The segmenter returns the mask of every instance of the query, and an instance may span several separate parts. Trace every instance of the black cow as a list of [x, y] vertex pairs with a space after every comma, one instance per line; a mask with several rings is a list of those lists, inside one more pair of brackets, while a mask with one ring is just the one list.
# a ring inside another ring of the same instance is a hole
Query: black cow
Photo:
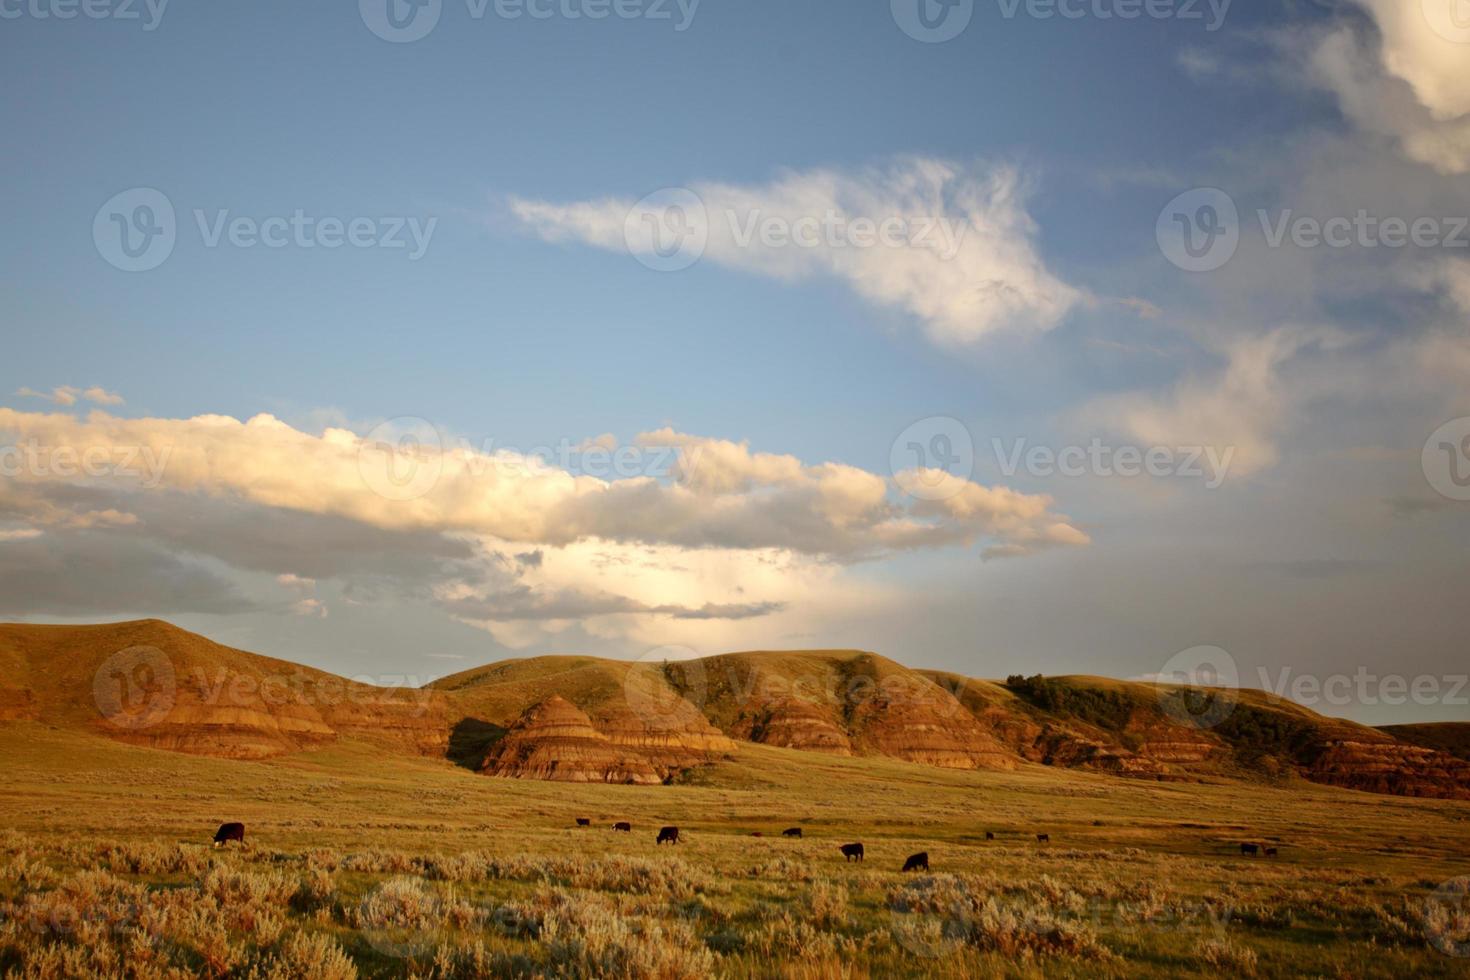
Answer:
[[679, 843], [679, 831], [677, 827], [671, 826], [665, 826], [659, 832], [656, 841], [656, 845], [667, 842], [675, 845]]
[[244, 845], [245, 833], [244, 824], [239, 822], [229, 822], [221, 825], [214, 836], [213, 843], [216, 848], [231, 841], [237, 841]]
[[929, 862], [927, 852], [921, 852], [908, 857], [903, 866], [902, 871], [907, 872], [920, 869], [927, 871], [929, 870]]
[[1249, 855], [1253, 856], [1259, 853], [1259, 847], [1257, 844], [1249, 843], [1240, 843], [1240, 851], [1242, 855]]
[[1278, 848], [1274, 847], [1266, 847], [1264, 851], [1264, 855], [1269, 858], [1276, 857], [1278, 856]]
[[799, 827], [787, 828], [782, 832], [782, 836], [786, 837], [799, 838], [803, 837], [803, 830]]
[[577, 827], [589, 827], [591, 823], [589, 818], [580, 817], [575, 820]]
[[995, 833], [987, 831], [985, 838], [987, 841], [991, 841], [995, 840]]
[[1049, 843], [1050, 839], [1049, 834], [1045, 833], [1040, 833], [1036, 835], [1037, 841], [1043, 843]]
[[613, 825], [613, 831], [631, 832], [631, 824], [628, 822], [618, 822]]
[[764, 836], [763, 832], [757, 831], [756, 832], [752, 832], [750, 836], [755, 837], [762, 837]]
[[847, 862], [855, 860], [860, 862], [864, 860], [864, 846], [861, 842], [842, 845], [840, 849], [843, 854]]

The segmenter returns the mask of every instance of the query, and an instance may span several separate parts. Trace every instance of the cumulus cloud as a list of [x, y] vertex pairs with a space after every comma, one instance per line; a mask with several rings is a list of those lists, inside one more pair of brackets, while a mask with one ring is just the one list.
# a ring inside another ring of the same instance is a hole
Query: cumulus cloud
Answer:
[[[822, 277], [840, 280], [867, 302], [915, 315], [932, 341], [945, 345], [967, 345], [1002, 330], [1031, 332], [1051, 330], [1085, 295], [1048, 270], [1035, 245], [1036, 227], [1026, 209], [1027, 182], [1016, 167], [965, 168], [940, 159], [912, 158], [860, 173], [825, 170], [789, 172], [761, 186], [699, 181], [688, 188], [703, 202], [704, 215], [693, 218], [707, 234], [704, 259], [750, 273], [791, 281]], [[524, 225], [549, 241], [575, 240], [609, 250], [647, 253], [654, 243], [627, 234], [630, 214], [634, 228], [640, 227], [639, 203], [628, 197], [563, 203], [511, 198], [510, 210]], [[666, 217], [660, 206], [645, 215], [655, 223]]]
[[1335, 94], [1344, 113], [1359, 128], [1395, 140], [1404, 155], [1448, 175], [1470, 172], [1470, 87], [1464, 83], [1470, 75], [1470, 28], [1459, 26], [1450, 13], [1461, 0], [1422, 5], [1418, 0], [1353, 0], [1372, 19], [1376, 32], [1343, 25], [1316, 39], [1309, 55], [1309, 70], [1316, 82]]
[[[634, 438], [632, 447], [677, 461], [666, 475], [604, 479], [575, 474], [507, 451], [483, 452], [443, 437], [415, 444], [333, 428], [313, 435], [271, 417], [120, 418], [95, 409], [84, 416], [0, 409], [0, 433], [14, 441], [0, 474], [0, 521], [66, 536], [69, 547], [88, 535], [91, 548], [149, 547], [186, 567], [202, 560], [247, 576], [263, 572], [293, 596], [286, 607], [303, 616], [327, 616], [317, 583], [336, 579], [347, 603], [386, 594], [427, 602], [512, 644], [536, 643], [573, 625], [595, 636], [672, 635], [712, 643], [739, 623], [778, 622], [785, 633], [806, 625], [793, 607], [851, 593], [842, 568], [906, 551], [982, 544], [987, 557], [1025, 554], [1051, 546], [1087, 544], [1087, 537], [1054, 511], [1051, 498], [953, 479], [951, 499], [937, 502], [909, 497], [909, 473], [889, 477], [837, 462], [807, 463], [794, 456], [759, 452], [742, 443], [661, 429]], [[59, 460], [89, 460], [95, 465], [57, 466]], [[115, 608], [115, 598], [98, 598], [98, 609]], [[277, 597], [259, 604], [282, 609]]]
[[[43, 449], [35, 466], [18, 470], [17, 483], [124, 481], [219, 500], [246, 500], [266, 507], [351, 520], [392, 531], [468, 532], [519, 544], [561, 546], [588, 539], [698, 547], [777, 548], [850, 560], [908, 548], [966, 544], [988, 534], [1019, 543], [1035, 521], [1055, 522], [1041, 499], [1007, 492], [987, 496], [988, 505], [959, 513], [916, 509], [898, 493], [902, 486], [881, 476], [839, 463], [806, 464], [792, 456], [753, 452], [744, 444], [663, 430], [638, 437], [638, 444], [678, 450], [678, 474], [670, 483], [643, 476], [612, 481], [577, 475], [504, 451], [485, 453], [465, 445], [401, 447], [331, 428], [319, 436], [299, 431], [269, 414], [242, 421], [220, 415], [180, 419], [125, 419], [95, 411], [84, 419], [65, 414], [24, 413], [0, 407], [0, 429]], [[45, 462], [63, 450], [74, 458], [152, 458], [166, 462], [146, 475], [99, 467], [100, 476], [67, 476]], [[413, 484], [393, 483], [386, 474], [414, 472]]]

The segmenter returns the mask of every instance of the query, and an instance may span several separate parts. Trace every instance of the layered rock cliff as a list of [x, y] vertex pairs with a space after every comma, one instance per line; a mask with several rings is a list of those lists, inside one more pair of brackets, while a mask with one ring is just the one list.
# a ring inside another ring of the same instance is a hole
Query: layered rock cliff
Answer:
[[664, 780], [649, 762], [636, 752], [614, 743], [609, 737], [596, 729], [587, 715], [564, 698], [553, 696], [527, 710], [488, 752], [480, 768], [487, 775], [510, 778], [526, 778], [567, 782], [596, 783], [657, 784]]

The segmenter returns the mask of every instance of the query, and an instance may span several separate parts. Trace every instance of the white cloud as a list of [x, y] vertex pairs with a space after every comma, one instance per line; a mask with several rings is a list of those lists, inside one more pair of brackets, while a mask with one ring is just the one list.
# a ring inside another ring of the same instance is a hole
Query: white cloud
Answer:
[[[1470, 172], [1470, 74], [1470, 43], [1455, 43], [1435, 29], [1419, 0], [1355, 0], [1370, 16], [1377, 27], [1376, 38], [1344, 25], [1316, 39], [1308, 55], [1309, 70], [1315, 81], [1335, 94], [1345, 115], [1361, 129], [1396, 141], [1405, 156], [1448, 175]], [[1444, 0], [1445, 11], [1462, 0]]]
[[328, 609], [323, 601], [313, 598], [304, 598], [292, 604], [291, 609], [296, 615], [319, 618], [328, 618]]
[[[1002, 330], [1032, 332], [1050, 330], [1085, 296], [1049, 272], [1034, 244], [1036, 228], [1025, 207], [1027, 182], [1016, 168], [966, 169], [940, 159], [910, 158], [884, 168], [852, 173], [829, 170], [791, 172], [761, 186], [700, 182], [689, 187], [704, 203], [708, 240], [703, 256], [710, 261], [751, 273], [792, 281], [823, 277], [838, 279], [874, 305], [903, 310], [919, 319], [931, 340], [943, 345], [969, 344]], [[512, 197], [510, 209], [519, 220], [549, 241], [576, 240], [609, 250], [626, 251], [625, 224], [639, 202], [621, 197], [561, 204]], [[897, 220], [904, 231], [871, 245], [861, 245], [860, 221], [879, 229]], [[802, 244], [762, 238], [762, 221], [801, 237]]]
[[[775, 645], [779, 636], [809, 630], [818, 621], [837, 621], [901, 603], [894, 589], [860, 580], [840, 566], [781, 549], [740, 550], [716, 548], [694, 549], [588, 541], [546, 551], [542, 564], [488, 577], [485, 581], [448, 583], [439, 590], [438, 600], [457, 618], [490, 632], [498, 642], [516, 649], [551, 644], [575, 627], [596, 640], [617, 642], [634, 652], [668, 644], [706, 652]], [[492, 550], [500, 543], [486, 540], [483, 546]]]
[[[69, 477], [53, 466], [21, 471], [17, 485], [78, 482], [161, 488], [325, 516], [344, 517], [383, 529], [479, 533], [517, 544], [562, 546], [585, 540], [743, 549], [780, 548], [807, 554], [851, 560], [904, 549], [966, 544], [987, 535], [1017, 544], [1033, 538], [1036, 525], [1060, 520], [1047, 511], [1048, 499], [1009, 492], [991, 492], [990, 506], [963, 513], [916, 507], [901, 495], [901, 483], [840, 463], [806, 464], [791, 456], [752, 452], [744, 444], [663, 430], [638, 437], [639, 445], [676, 448], [682, 460], [677, 478], [667, 484], [646, 476], [610, 481], [570, 473], [505, 451], [485, 453], [466, 445], [424, 446], [412, 453], [335, 428], [314, 437], [265, 414], [244, 422], [224, 416], [126, 419], [95, 411], [86, 418], [0, 409], [0, 430], [77, 458], [155, 460], [156, 468], [97, 470], [107, 476]], [[429, 476], [410, 499], [400, 499], [387, 475], [408, 472]]]
[[[987, 557], [1023, 554], [1058, 545], [1085, 545], [1089, 539], [1054, 511], [1051, 498], [952, 478], [952, 499], [930, 503], [904, 494], [912, 473], [889, 477], [837, 462], [807, 463], [793, 456], [754, 451], [747, 444], [664, 429], [639, 435], [632, 446], [674, 452], [680, 463], [668, 477], [606, 480], [578, 475], [504, 451], [486, 453], [452, 441], [408, 450], [342, 429], [307, 434], [265, 414], [244, 422], [224, 416], [169, 419], [22, 412], [0, 407], [0, 433], [41, 451], [0, 483], [0, 516], [76, 535], [94, 527], [92, 543], [74, 541], [75, 548], [114, 549], [122, 539], [209, 558], [242, 571], [269, 573], [292, 596], [286, 608], [302, 616], [327, 616], [317, 592], [321, 577], [342, 579], [344, 600], [385, 589], [414, 596], [515, 646], [535, 645], [577, 626], [585, 636], [720, 646], [741, 637], [776, 637], [811, 629], [814, 610], [868, 612], [890, 592], [864, 583], [853, 565], [907, 551], [981, 545]], [[74, 458], [153, 460], [160, 465], [59, 469], [47, 463], [57, 449]], [[417, 496], [399, 500], [384, 473], [429, 472]], [[197, 603], [236, 601], [216, 587]]]

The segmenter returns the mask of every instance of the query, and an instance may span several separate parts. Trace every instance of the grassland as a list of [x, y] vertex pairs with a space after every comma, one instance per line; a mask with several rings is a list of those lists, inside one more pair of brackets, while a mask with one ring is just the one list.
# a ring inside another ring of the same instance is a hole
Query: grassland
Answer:
[[[268, 762], [226, 761], [139, 748], [29, 723], [0, 726], [0, 909], [0, 970], [28, 975], [386, 976], [862, 977], [867, 976], [1470, 976], [1470, 959], [1454, 956], [1470, 922], [1437, 888], [1469, 870], [1470, 804], [1365, 795], [1300, 782], [1277, 788], [1237, 783], [1153, 783], [1029, 766], [1016, 773], [957, 773], [875, 758], [847, 759], [743, 744], [736, 760], [705, 770], [696, 784], [660, 787], [575, 785], [488, 779], [446, 762], [389, 755], [354, 743]], [[216, 853], [206, 845], [223, 820], [247, 823], [249, 848]], [[904, 856], [928, 850], [931, 874], [900, 875]], [[845, 864], [836, 847], [851, 840], [867, 844], [867, 862]], [[1242, 840], [1278, 846], [1277, 859], [1241, 857]], [[657, 849], [655, 831], [676, 823], [686, 843]], [[804, 827], [801, 841], [772, 836], [792, 824]], [[611, 821], [627, 819], [633, 834], [610, 833]]]

